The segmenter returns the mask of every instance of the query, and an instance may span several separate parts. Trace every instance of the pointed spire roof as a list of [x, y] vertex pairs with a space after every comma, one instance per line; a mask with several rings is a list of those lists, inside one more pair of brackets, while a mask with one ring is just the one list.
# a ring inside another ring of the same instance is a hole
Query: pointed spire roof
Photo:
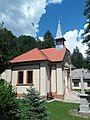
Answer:
[[63, 38], [61, 29], [60, 20], [59, 18], [58, 25], [56, 36], [55, 39], [58, 39]]

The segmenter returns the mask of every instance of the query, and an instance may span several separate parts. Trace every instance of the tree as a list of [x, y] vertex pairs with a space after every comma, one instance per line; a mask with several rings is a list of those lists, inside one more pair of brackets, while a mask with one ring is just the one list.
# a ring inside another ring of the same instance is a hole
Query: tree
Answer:
[[49, 29], [45, 34], [44, 36], [43, 47], [44, 48], [48, 48], [55, 47], [55, 44], [54, 39], [51, 33], [50, 31], [49, 33]]
[[87, 52], [86, 50], [87, 58], [88, 69], [90, 69], [90, 0], [86, 0], [86, 5], [84, 10], [84, 14], [87, 18], [87, 28], [85, 30], [84, 34], [84, 38], [83, 43], [86, 43], [88, 47], [88, 48]]
[[17, 37], [12, 34], [12, 32], [5, 28], [3, 26], [4, 23], [0, 23], [0, 74], [6, 69], [9, 63], [9, 60], [13, 59], [15, 57], [28, 51], [36, 47], [37, 46], [36, 41], [33, 37], [29, 36], [21, 36], [17, 38]]
[[25, 96], [20, 105], [21, 110], [19, 111], [17, 115], [20, 117], [20, 120], [47, 120], [48, 116], [46, 107], [45, 102], [45, 101], [41, 99], [39, 93], [35, 88], [31, 87], [29, 88], [31, 89], [27, 89], [27, 94], [25, 94]]
[[43, 45], [43, 41], [41, 41], [38, 37], [36, 41], [37, 43], [37, 48], [40, 49], [44, 49]]
[[72, 55], [71, 56], [71, 60], [73, 65], [77, 68], [85, 68], [86, 67], [86, 63], [84, 58], [82, 54], [81, 52], [80, 54], [78, 47], [76, 47], [73, 51]]
[[18, 102], [17, 102], [15, 89], [8, 83], [4, 80], [2, 79], [0, 79], [0, 120], [18, 120], [16, 119], [20, 120], [18, 119], [20, 118], [16, 117], [16, 111], [18, 108]]
[[22, 54], [36, 47], [37, 46], [36, 41], [33, 37], [29, 36], [21, 35], [23, 36], [19, 36], [18, 39], [17, 47], [18, 55]]
[[13, 58], [16, 52], [15, 53], [16, 49], [16, 38], [12, 33], [12, 32], [3, 27], [3, 24], [5, 23], [1, 23], [0, 26], [0, 75], [6, 67], [9, 60]]

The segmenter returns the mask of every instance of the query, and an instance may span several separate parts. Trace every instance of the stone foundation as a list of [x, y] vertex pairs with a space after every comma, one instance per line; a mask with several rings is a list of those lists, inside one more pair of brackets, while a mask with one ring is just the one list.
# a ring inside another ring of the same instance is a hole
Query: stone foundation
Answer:
[[23, 98], [25, 95], [21, 93], [17, 93], [17, 98]]
[[57, 95], [57, 93], [53, 93], [54, 98], [61, 99], [63, 100], [64, 99], [64, 95]]
[[[64, 95], [57, 95], [57, 93], [52, 93], [52, 94], [54, 97], [55, 98], [59, 99], [64, 100]], [[22, 98], [26, 95], [20, 93], [17, 93], [17, 98]], [[47, 96], [40, 96], [43, 100], [47, 100]]]

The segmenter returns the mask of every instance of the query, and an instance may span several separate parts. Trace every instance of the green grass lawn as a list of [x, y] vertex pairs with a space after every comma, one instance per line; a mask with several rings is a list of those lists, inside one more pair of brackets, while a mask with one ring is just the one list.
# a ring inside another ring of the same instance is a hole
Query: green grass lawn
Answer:
[[79, 106], [79, 104], [67, 103], [62, 102], [58, 101], [55, 101], [47, 103], [48, 109], [48, 110], [50, 113], [50, 120], [90, 120], [90, 118], [88, 119], [77, 117], [73, 117], [75, 116], [70, 115], [69, 111], [73, 109], [77, 109]]

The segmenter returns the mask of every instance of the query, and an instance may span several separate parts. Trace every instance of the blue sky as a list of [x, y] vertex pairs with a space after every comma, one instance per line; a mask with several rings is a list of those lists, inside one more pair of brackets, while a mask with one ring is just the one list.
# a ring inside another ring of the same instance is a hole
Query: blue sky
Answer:
[[53, 37], [55, 37], [57, 28], [58, 20], [58, 18], [62, 16], [61, 20], [61, 24], [62, 32], [66, 40], [66, 47], [72, 52], [75, 47], [78, 46], [78, 47], [84, 56], [85, 56], [85, 51], [87, 48], [87, 46], [82, 44], [81, 42], [83, 41], [82, 37], [81, 37], [85, 27], [86, 27], [86, 19], [83, 14], [84, 8], [85, 5], [84, 0], [0, 0], [0, 22], [4, 21], [4, 26], [13, 32], [13, 34], [17, 36], [24, 35], [30, 35], [34, 37], [39, 37], [42, 39], [43, 36], [47, 30], [50, 30], [51, 34], [52, 32]]
[[39, 31], [38, 36], [40, 36], [44, 35], [45, 32], [49, 29], [52, 33], [54, 37], [55, 37], [57, 26], [58, 19], [61, 15], [62, 16], [61, 21], [61, 26], [63, 35], [64, 34], [68, 31], [76, 29], [80, 30], [81, 29], [82, 29], [86, 22], [86, 19], [84, 15], [83, 14], [85, 4], [84, 0], [62, 0], [64, 1], [60, 4], [51, 4], [46, 7], [46, 12], [47, 10], [46, 14], [43, 15], [40, 21], [39, 26]]

